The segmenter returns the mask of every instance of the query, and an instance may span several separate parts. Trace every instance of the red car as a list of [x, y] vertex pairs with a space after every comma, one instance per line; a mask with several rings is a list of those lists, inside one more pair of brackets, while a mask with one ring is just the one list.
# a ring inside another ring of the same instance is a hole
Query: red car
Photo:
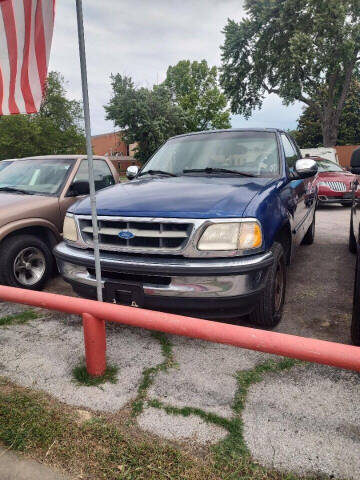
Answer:
[[335, 203], [339, 203], [344, 206], [350, 206], [352, 202], [352, 195], [351, 191], [352, 185], [356, 178], [356, 176], [349, 172], [339, 165], [327, 159], [319, 157], [311, 157], [317, 162], [318, 168], [318, 174], [313, 182], [318, 188], [318, 200], [319, 204]]

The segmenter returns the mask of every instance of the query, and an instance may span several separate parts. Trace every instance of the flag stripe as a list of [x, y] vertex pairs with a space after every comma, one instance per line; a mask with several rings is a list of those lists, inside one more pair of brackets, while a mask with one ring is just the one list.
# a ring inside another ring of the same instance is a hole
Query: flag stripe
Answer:
[[24, 6], [27, 0], [23, 1], [17, 1], [13, 2], [13, 8], [15, 25], [25, 25], [24, 29], [16, 28], [17, 50], [17, 73], [15, 81], [15, 92], [14, 90], [15, 101], [19, 111], [25, 111], [25, 100], [22, 93], [21, 88], [21, 75], [22, 67], [25, 36], [26, 25], [25, 21]]
[[24, 50], [23, 54], [24, 56], [21, 74], [21, 90], [24, 98], [25, 104], [25, 108], [27, 113], [32, 113], [36, 111], [36, 109], [30, 85], [29, 76], [29, 61], [30, 43], [30, 39], [32, 20], [32, 0], [24, 0], [25, 27], [25, 31]]
[[42, 96], [42, 91], [38, 69], [36, 56], [35, 49], [35, 16], [36, 12], [37, 0], [34, 0], [32, 6], [32, 16], [30, 40], [29, 65], [29, 78], [32, 92], [35, 103], [36, 112], [40, 107]]
[[3, 98], [4, 89], [3, 88], [3, 77], [2, 72], [0, 67], [0, 116], [4, 115], [3, 114], [2, 106]]
[[3, 18], [2, 11], [0, 8], [0, 67], [2, 71], [3, 87], [2, 103], [1, 108], [4, 116], [10, 113], [8, 104], [9, 94], [10, 68], [8, 49], [4, 23]]
[[24, 113], [34, 113], [39, 110], [46, 85], [47, 69], [50, 53], [53, 31], [55, 11], [55, 0], [0, 0], [0, 115]]
[[53, 20], [54, 10], [53, 3], [42, 0], [42, 9], [43, 23], [45, 39], [46, 55], [46, 64], [48, 64], [49, 60], [51, 45], [52, 41], [54, 21]]
[[17, 42], [16, 29], [13, 6], [13, 2], [8, 0], [0, 3], [2, 11], [4, 22], [6, 36], [8, 48], [10, 69], [9, 95], [8, 106], [10, 112], [16, 114], [20, 113], [17, 105], [15, 101], [15, 86], [17, 71]]
[[41, 87], [43, 94], [46, 84], [47, 69], [46, 56], [45, 37], [43, 25], [42, 4], [42, 0], [38, 0], [37, 3], [36, 13], [35, 20], [35, 35], [36, 41], [35, 46], [36, 56], [38, 67]]

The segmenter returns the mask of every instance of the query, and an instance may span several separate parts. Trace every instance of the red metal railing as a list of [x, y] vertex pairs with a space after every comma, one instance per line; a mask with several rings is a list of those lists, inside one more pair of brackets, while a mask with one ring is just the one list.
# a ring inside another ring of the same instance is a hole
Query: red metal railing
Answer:
[[348, 345], [256, 329], [164, 313], [116, 305], [77, 298], [41, 292], [37, 292], [4, 286], [0, 286], [0, 299], [11, 302], [19, 303], [67, 313], [81, 315], [83, 319], [85, 349], [87, 370], [90, 375], [96, 376], [104, 374], [106, 366], [106, 341], [105, 320], [131, 326], [215, 342], [297, 359], [318, 363], [351, 370], [360, 371], [360, 348]]

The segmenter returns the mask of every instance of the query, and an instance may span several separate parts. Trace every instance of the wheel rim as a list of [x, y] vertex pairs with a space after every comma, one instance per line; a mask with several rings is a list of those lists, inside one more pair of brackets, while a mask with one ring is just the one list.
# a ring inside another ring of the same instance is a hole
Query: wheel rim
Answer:
[[39, 282], [42, 278], [45, 272], [46, 268], [46, 262], [45, 257], [42, 251], [35, 247], [27, 247], [19, 252], [15, 259], [14, 264], [14, 274], [17, 281], [21, 284], [25, 286], [31, 286]]
[[278, 313], [280, 310], [283, 302], [284, 288], [284, 269], [283, 265], [280, 261], [277, 267], [275, 281], [275, 296], [274, 301], [275, 313]]

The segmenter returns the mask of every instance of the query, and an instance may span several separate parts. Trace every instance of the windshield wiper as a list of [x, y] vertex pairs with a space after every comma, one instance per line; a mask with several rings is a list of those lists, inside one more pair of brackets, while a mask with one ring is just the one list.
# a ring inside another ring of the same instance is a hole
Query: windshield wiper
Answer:
[[160, 175], [165, 175], [173, 177], [176, 177], [177, 175], [170, 172], [159, 170], [146, 170], [148, 171], [140, 172], [137, 177], [148, 174], [151, 175], [157, 175], [162, 174]]
[[220, 168], [206, 167], [208, 168], [200, 169], [189, 169], [183, 170], [183, 174], [190, 173], [205, 173], [209, 174], [218, 173], [225, 173], [238, 175], [246, 177], [256, 177], [256, 175], [254, 174], [224, 168]]
[[0, 187], [0, 192], [2, 191], [7, 192], [11, 192], [24, 194], [29, 195], [34, 195], [34, 193], [21, 189], [19, 189], [15, 187]]

